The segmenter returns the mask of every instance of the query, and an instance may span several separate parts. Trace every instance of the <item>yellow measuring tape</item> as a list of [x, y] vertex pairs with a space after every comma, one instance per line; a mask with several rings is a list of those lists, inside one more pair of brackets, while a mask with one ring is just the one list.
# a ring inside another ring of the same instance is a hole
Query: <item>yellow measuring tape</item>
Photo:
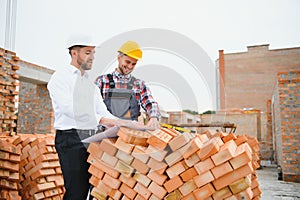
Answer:
[[196, 132], [189, 129], [181, 127], [175, 126], [169, 124], [161, 123], [160, 125], [163, 127], [176, 130], [181, 132], [194, 133]]

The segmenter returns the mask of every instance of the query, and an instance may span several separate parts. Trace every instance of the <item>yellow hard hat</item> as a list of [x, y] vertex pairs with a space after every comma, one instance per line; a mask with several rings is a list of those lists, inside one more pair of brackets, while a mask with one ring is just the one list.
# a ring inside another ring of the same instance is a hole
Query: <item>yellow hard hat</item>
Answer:
[[141, 50], [139, 45], [136, 42], [132, 41], [128, 41], [126, 42], [119, 48], [118, 52], [120, 52], [127, 55], [128, 56], [138, 60], [141, 60], [142, 58], [142, 50]]

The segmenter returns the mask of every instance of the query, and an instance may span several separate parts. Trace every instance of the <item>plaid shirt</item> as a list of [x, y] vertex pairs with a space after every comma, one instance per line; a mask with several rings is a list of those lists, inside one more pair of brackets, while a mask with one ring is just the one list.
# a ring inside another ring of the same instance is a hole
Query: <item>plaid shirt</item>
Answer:
[[[133, 84], [133, 88], [131, 89], [135, 92], [136, 98], [137, 100], [150, 117], [155, 117], [160, 118], [160, 114], [157, 102], [153, 99], [150, 89], [146, 86], [145, 82], [139, 79], [136, 79]], [[127, 89], [128, 83], [130, 81], [131, 75], [122, 75], [116, 70], [110, 74], [114, 75], [113, 76], [113, 79], [115, 83], [115, 88], [123, 88]], [[109, 87], [110, 89], [109, 83], [109, 79], [107, 75], [101, 75], [96, 79], [95, 84], [100, 88], [103, 99], [105, 99], [108, 93]]]

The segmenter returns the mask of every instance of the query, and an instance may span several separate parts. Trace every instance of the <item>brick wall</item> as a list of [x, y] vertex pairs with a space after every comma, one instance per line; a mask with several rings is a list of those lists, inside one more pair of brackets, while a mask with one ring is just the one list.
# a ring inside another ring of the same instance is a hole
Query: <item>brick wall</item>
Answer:
[[274, 155], [274, 147], [273, 149], [274, 144], [273, 140], [272, 123], [272, 114], [271, 110], [272, 110], [271, 104], [271, 100], [268, 100], [267, 102], [266, 121], [266, 133], [262, 139], [261, 143], [260, 144], [260, 148], [263, 156], [261, 157], [267, 158], [264, 160], [269, 160], [273, 161], [275, 160]]
[[283, 173], [283, 180], [287, 181], [300, 182], [300, 152], [299, 148], [300, 140], [300, 71], [293, 70], [295, 71], [279, 72], [277, 76], [277, 83], [273, 93], [272, 104], [272, 112], [274, 137], [275, 141], [276, 154], [276, 158], [279, 165], [281, 165]]
[[17, 90], [18, 82], [17, 83], [18, 76], [16, 73], [18, 66], [16, 65], [18, 58], [15, 53], [4, 49], [0, 48], [0, 134], [7, 135], [14, 135], [16, 134], [15, 130], [17, 117], [15, 113], [17, 109], [15, 105], [17, 101], [16, 97], [18, 94]]
[[190, 114], [191, 113], [182, 112], [178, 112], [174, 111], [176, 112], [168, 112], [169, 118], [167, 123], [173, 124], [177, 124], [198, 123], [200, 122], [200, 118], [196, 115]]
[[[209, 114], [201, 115], [201, 123], [227, 122], [234, 123], [237, 125], [236, 132], [234, 132], [238, 135], [246, 134], [252, 137], [257, 137], [258, 128], [257, 125], [257, 116], [255, 113], [249, 114], [244, 114], [240, 112], [235, 112], [237, 113], [225, 113]], [[200, 133], [206, 130], [210, 130], [214, 132], [216, 131], [216, 129], [220, 130], [222, 129], [218, 127], [209, 128], [204, 127], [200, 129]], [[228, 129], [227, 132], [229, 131]]]
[[30, 134], [35, 133], [39, 134], [54, 133], [53, 124], [53, 115], [52, 106], [48, 91], [45, 84], [36, 84], [25, 82], [20, 82], [20, 95], [19, 100], [20, 102], [18, 110], [18, 122], [17, 133], [26, 133]]
[[258, 109], [264, 112], [267, 112], [267, 101], [271, 99], [272, 93], [277, 77], [277, 71], [285, 71], [299, 68], [300, 64], [300, 48], [292, 48], [269, 50], [269, 45], [260, 45], [258, 46], [249, 46], [247, 52], [235, 53], [230, 53], [222, 55], [224, 51], [220, 51], [219, 65], [223, 63], [223, 71], [219, 72], [223, 77], [219, 78], [223, 80], [224, 86], [224, 94], [224, 98], [221, 98], [220, 109], [232, 109], [251, 108]]
[[[34, 80], [23, 75], [19, 75], [20, 70], [26, 71], [30, 68], [34, 68], [38, 71], [50, 73], [53, 71], [21, 60], [14, 54], [16, 53], [0, 48], [0, 122], [0, 134], [9, 135], [14, 135], [17, 133], [26, 133], [35, 134], [54, 133], [53, 122], [53, 113], [52, 106], [48, 91], [44, 82], [40, 80]], [[43, 76], [40, 72], [37, 76]]]

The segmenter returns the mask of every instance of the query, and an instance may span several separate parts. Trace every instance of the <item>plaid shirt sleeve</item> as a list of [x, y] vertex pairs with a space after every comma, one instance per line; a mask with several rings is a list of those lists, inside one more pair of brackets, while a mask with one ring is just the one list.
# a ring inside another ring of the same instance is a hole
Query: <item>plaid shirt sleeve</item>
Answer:
[[136, 81], [140, 82], [139, 86], [140, 86], [139, 90], [140, 89], [139, 93], [136, 93], [136, 95], [139, 95], [139, 98], [142, 108], [148, 113], [149, 117], [157, 117], [158, 119], [161, 117], [159, 109], [158, 104], [154, 99], [150, 90], [149, 87], [146, 86], [145, 82], [138, 79]]
[[95, 83], [100, 90], [100, 92], [102, 96], [103, 100], [105, 98], [108, 92], [109, 86], [109, 80], [107, 76], [106, 75], [102, 75], [98, 77], [97, 78], [95, 81]]

